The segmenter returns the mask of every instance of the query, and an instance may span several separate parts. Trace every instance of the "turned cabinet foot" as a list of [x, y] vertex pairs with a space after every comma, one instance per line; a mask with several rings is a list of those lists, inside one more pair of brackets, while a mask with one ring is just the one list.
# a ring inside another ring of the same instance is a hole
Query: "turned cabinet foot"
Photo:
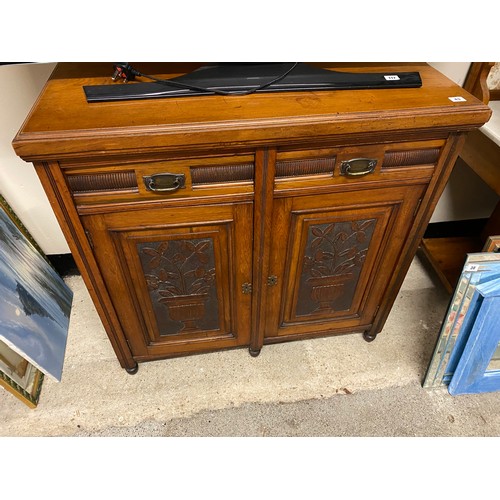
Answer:
[[130, 368], [125, 368], [126, 372], [131, 375], [137, 374], [139, 366], [137, 362], [134, 367]]
[[363, 337], [366, 342], [371, 342], [376, 339], [377, 334], [372, 334], [370, 330], [366, 330], [363, 334]]
[[258, 349], [249, 348], [249, 352], [252, 357], [256, 357], [260, 354], [261, 350], [260, 348]]

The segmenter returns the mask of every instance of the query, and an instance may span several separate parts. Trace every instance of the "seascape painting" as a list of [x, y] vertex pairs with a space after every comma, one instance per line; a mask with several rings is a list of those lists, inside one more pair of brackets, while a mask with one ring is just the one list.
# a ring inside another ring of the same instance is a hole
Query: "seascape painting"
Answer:
[[[68, 333], [70, 314], [73, 294], [63, 280], [20, 230], [1, 206], [0, 213], [0, 341], [45, 374], [58, 381], [61, 380]], [[4, 347], [3, 355], [0, 359], [0, 369], [7, 364], [12, 367], [15, 360], [6, 358], [8, 350]], [[8, 375], [15, 378], [25, 376], [24, 366], [21, 361], [16, 365], [18, 372]]]

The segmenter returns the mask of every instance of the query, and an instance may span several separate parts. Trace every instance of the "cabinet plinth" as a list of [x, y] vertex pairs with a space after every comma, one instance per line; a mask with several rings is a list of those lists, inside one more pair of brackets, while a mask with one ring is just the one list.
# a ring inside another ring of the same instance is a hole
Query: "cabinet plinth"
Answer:
[[[424, 85], [419, 89], [297, 92], [231, 97], [214, 96], [87, 104], [81, 86], [106, 83], [103, 64], [59, 65], [13, 143], [20, 157], [33, 162], [122, 367], [134, 374], [139, 362], [235, 347], [248, 347], [252, 356], [257, 356], [265, 344], [337, 334], [358, 333], [371, 342], [382, 328], [458, 154], [466, 132], [482, 125], [489, 117], [490, 109], [425, 64], [378, 65], [326, 65], [341, 71], [419, 71]], [[176, 64], [160, 66], [156, 74], [167, 76], [182, 72]], [[464, 101], [452, 102], [450, 96], [464, 96]]]

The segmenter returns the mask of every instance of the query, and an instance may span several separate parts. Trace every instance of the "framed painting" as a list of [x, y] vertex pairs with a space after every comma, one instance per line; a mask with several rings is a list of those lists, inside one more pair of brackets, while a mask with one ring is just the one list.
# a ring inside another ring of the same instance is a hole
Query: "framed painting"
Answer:
[[483, 249], [483, 252], [490, 252], [499, 253], [500, 251], [500, 236], [489, 236], [487, 240]]
[[423, 387], [428, 389], [448, 386], [459, 362], [471, 331], [471, 327], [479, 311], [480, 305], [475, 294], [476, 290], [479, 285], [491, 282], [500, 278], [500, 254], [485, 252], [467, 255], [463, 270], [447, 311], [434, 351], [423, 382]]
[[37, 406], [45, 374], [58, 381], [61, 380], [73, 294], [48, 261], [41, 250], [14, 213], [4, 198], [0, 197], [0, 384], [31, 407]]
[[0, 385], [4, 387], [7, 391], [13, 394], [29, 406], [33, 408], [37, 406], [41, 392], [44, 374], [25, 359], [7, 346], [4, 342], [0, 341]]
[[451, 395], [471, 394], [500, 391], [500, 359], [498, 355], [500, 339], [500, 279], [477, 286], [472, 301], [478, 304], [476, 315], [471, 309], [464, 323], [464, 328], [467, 340], [449, 385], [448, 390]]

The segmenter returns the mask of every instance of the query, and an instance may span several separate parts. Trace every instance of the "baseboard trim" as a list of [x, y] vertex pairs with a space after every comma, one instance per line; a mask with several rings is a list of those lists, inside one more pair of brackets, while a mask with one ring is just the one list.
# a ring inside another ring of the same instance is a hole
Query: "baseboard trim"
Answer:
[[61, 277], [80, 275], [80, 273], [73, 258], [72, 254], [55, 254], [51, 255], [46, 256], [50, 262], [55, 269]]

